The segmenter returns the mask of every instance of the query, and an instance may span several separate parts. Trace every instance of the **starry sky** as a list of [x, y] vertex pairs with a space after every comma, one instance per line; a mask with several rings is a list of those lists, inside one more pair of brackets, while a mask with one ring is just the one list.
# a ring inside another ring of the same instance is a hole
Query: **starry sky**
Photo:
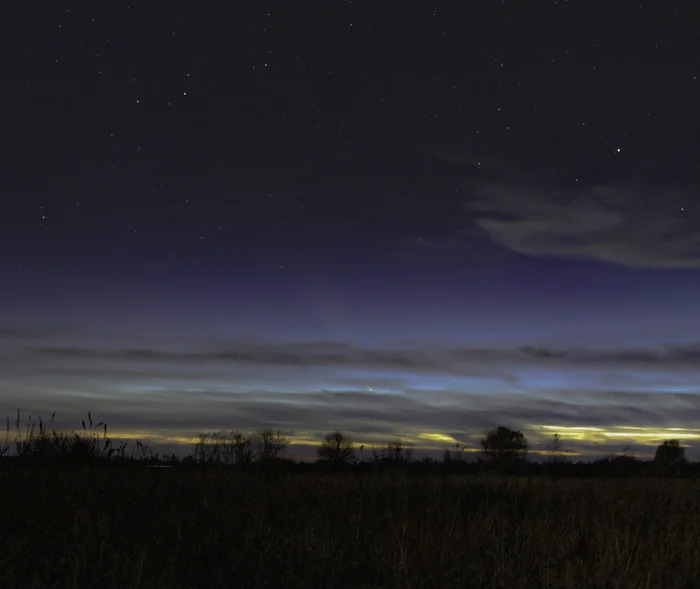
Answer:
[[160, 450], [188, 451], [199, 431], [279, 427], [292, 437], [288, 456], [310, 457], [322, 433], [339, 428], [367, 446], [399, 438], [434, 456], [459, 442], [475, 449], [484, 431], [499, 424], [524, 429], [535, 452], [559, 431], [568, 450], [586, 460], [624, 449], [646, 458], [661, 439], [678, 438], [700, 459], [700, 219], [698, 150], [700, 52], [695, 21], [686, 2], [518, 1], [244, 1], [231, 4], [95, 2], [7, 3], [1, 8], [4, 26], [0, 107], [3, 205], [0, 228], [0, 412], [49, 416], [55, 410], [59, 426], [75, 427], [88, 411], [107, 422], [115, 439], [139, 439]]

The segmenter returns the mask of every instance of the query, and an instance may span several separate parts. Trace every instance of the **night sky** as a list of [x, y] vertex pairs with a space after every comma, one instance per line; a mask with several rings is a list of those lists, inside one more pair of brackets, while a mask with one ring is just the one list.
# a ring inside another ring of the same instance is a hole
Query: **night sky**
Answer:
[[567, 448], [589, 458], [623, 450], [647, 457], [661, 439], [678, 438], [690, 446], [688, 457], [700, 458], [700, 203], [699, 197], [700, 45], [690, 2], [516, 1], [380, 1], [91, 2], [3, 3], [0, 100], [2, 147], [0, 234], [0, 414], [57, 415], [57, 423], [75, 427], [88, 412], [108, 423], [113, 436], [184, 452], [200, 431], [271, 426], [286, 431], [294, 443], [287, 456], [312, 457], [314, 441], [335, 428], [368, 445], [399, 438], [436, 454], [460, 441], [474, 447], [486, 429], [499, 425], [522, 428], [537, 451], [556, 430]]

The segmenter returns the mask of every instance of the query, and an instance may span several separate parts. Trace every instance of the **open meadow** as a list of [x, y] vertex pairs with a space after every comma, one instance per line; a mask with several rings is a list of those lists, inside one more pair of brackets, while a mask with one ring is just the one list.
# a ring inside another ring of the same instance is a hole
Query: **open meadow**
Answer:
[[138, 464], [85, 466], [0, 464], [0, 588], [216, 588], [220, 587], [379, 588], [579, 588], [697, 587], [700, 582], [700, 482], [692, 479], [593, 480], [487, 477], [407, 476], [400, 471], [365, 474], [291, 474], [188, 467], [148, 468]]

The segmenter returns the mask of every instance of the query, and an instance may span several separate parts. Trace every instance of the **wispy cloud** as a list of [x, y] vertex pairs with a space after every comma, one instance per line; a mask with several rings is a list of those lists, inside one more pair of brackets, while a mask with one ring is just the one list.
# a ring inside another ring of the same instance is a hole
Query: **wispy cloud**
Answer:
[[592, 186], [566, 190], [529, 183], [494, 183], [476, 184], [465, 206], [474, 216], [472, 221], [499, 244], [514, 251], [527, 255], [590, 258], [634, 268], [700, 268], [700, 226], [692, 207], [696, 195], [684, 188], [646, 186], [639, 184], [622, 184]]

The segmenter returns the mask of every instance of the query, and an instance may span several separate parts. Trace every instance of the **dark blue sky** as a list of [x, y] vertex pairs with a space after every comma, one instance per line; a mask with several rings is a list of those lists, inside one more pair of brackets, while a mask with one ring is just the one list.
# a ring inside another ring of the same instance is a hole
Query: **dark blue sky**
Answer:
[[679, 436], [692, 447], [697, 437], [700, 232], [698, 205], [698, 41], [686, 3], [506, 2], [410, 2], [397, 11], [391, 3], [243, 2], [224, 12], [185, 3], [61, 3], [39, 13], [21, 4], [4, 8], [2, 21], [14, 25], [1, 59], [5, 77], [0, 92], [4, 208], [0, 218], [0, 410], [49, 414], [55, 410], [68, 426], [90, 409], [123, 437], [140, 437], [169, 448], [209, 429], [279, 427], [290, 433], [299, 457], [326, 431], [339, 427], [368, 445], [399, 437], [436, 452], [452, 439], [474, 445], [485, 429], [501, 424], [525, 429], [537, 450], [557, 430], [572, 450], [591, 457], [630, 446], [643, 455], [662, 439]]

